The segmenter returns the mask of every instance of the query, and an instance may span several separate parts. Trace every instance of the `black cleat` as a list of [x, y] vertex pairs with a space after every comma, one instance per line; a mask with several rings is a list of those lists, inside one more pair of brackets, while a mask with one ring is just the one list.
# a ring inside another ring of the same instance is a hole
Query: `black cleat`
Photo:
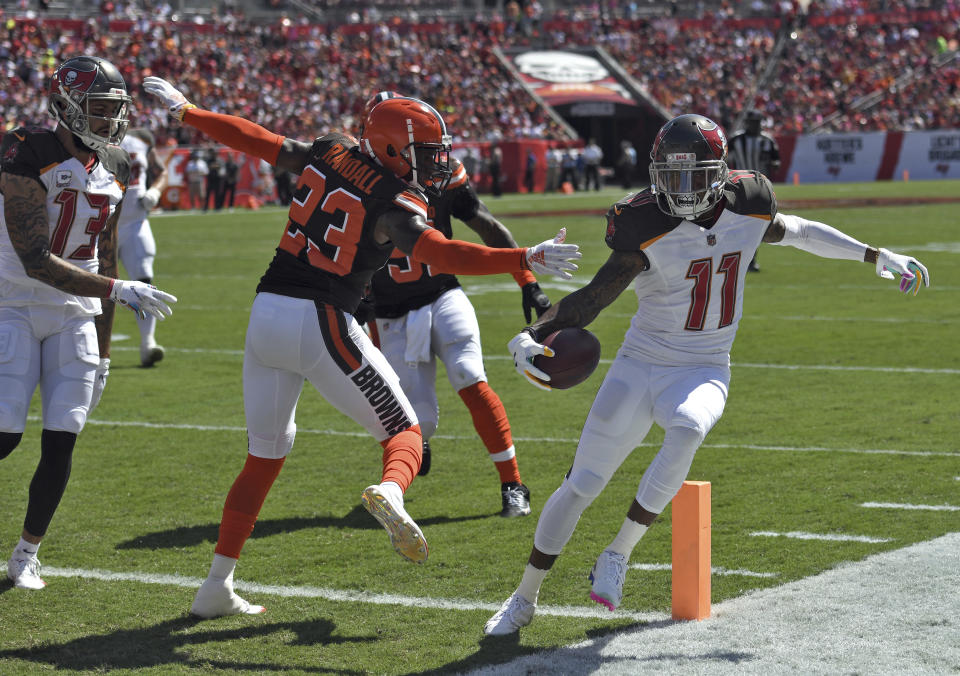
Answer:
[[521, 483], [513, 482], [502, 483], [501, 489], [502, 501], [502, 509], [500, 516], [508, 518], [529, 515], [531, 511], [530, 502], [530, 492], [528, 488]]
[[429, 441], [425, 439], [423, 440], [422, 457], [421, 465], [417, 473], [418, 476], [424, 476], [428, 474], [431, 466], [431, 451]]

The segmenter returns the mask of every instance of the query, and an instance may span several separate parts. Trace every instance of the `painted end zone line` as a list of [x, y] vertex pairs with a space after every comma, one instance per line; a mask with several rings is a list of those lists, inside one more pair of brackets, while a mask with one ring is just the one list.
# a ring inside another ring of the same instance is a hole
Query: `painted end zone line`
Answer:
[[[496, 612], [501, 604], [486, 603], [455, 599], [441, 599], [341, 590], [320, 587], [268, 585], [237, 580], [234, 589], [257, 594], [284, 597], [319, 598], [335, 602], [352, 602], [434, 609]], [[169, 574], [123, 573], [93, 569], [60, 568], [44, 566], [42, 575], [54, 577], [77, 577], [111, 582], [118, 581], [158, 584], [196, 589], [202, 584], [203, 579]], [[537, 614], [565, 617], [622, 620], [626, 619], [638, 622], [659, 622], [670, 621], [670, 615], [665, 613], [635, 613], [620, 611], [611, 612], [598, 606], [596, 608], [567, 606], [537, 606]]]
[[808, 540], [838, 541], [862, 542], [867, 543], [883, 543], [893, 541], [889, 538], [880, 538], [868, 536], [828, 534], [821, 534], [801, 532], [786, 532], [759, 531], [750, 533], [751, 536], [764, 537], [784, 537], [793, 539]]
[[859, 506], [867, 508], [881, 508], [890, 509], [913, 510], [940, 511], [960, 511], [960, 506], [946, 505], [929, 505], [915, 504], [893, 503], [867, 502]]
[[[741, 569], [728, 569], [720, 567], [711, 567], [711, 573], [715, 575], [730, 575], [763, 578], [769, 578], [778, 577], [780, 573], [772, 572], [757, 572]], [[639, 564], [631, 564], [627, 567], [631, 569], [645, 571], [672, 571], [672, 564]]]

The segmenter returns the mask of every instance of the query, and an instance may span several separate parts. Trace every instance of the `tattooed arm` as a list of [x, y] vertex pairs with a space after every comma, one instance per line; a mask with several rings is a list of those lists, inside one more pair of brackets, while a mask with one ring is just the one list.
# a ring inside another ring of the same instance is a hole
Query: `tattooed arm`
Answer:
[[641, 251], [625, 252], [613, 250], [607, 261], [597, 272], [589, 284], [565, 297], [556, 303], [528, 328], [535, 332], [534, 338], [538, 342], [555, 331], [569, 327], [585, 327], [593, 321], [602, 310], [613, 302], [629, 285], [637, 275], [650, 267], [647, 258]]
[[[99, 269], [100, 275], [110, 278], [116, 278], [118, 273], [117, 260], [117, 241], [118, 223], [122, 202], [116, 208], [99, 235], [98, 246]], [[94, 318], [98, 338], [99, 350], [101, 358], [106, 358], [110, 356], [110, 347], [115, 305], [113, 301], [105, 299], [102, 302], [102, 313]]]
[[0, 176], [0, 189], [4, 196], [4, 214], [10, 240], [21, 261], [28, 276], [50, 285], [64, 292], [80, 296], [107, 298], [110, 293], [112, 281], [106, 277], [85, 271], [51, 253], [50, 248], [48, 218], [45, 203], [46, 195], [41, 185], [33, 179], [3, 172]]

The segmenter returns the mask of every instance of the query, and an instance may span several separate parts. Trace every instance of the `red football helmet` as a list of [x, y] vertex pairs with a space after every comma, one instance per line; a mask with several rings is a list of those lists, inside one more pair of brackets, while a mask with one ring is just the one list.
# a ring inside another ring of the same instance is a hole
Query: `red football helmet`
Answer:
[[403, 97], [388, 98], [373, 106], [365, 122], [360, 144], [361, 149], [399, 177], [433, 195], [441, 194], [449, 182], [452, 172], [449, 160], [449, 154], [452, 148], [452, 141], [441, 116], [433, 107], [418, 99]]
[[727, 139], [721, 127], [713, 121], [701, 115], [687, 114], [673, 118], [662, 127], [655, 140], [650, 155], [652, 161], [649, 167], [651, 186], [661, 210], [670, 215], [693, 220], [709, 212], [720, 199], [728, 171], [725, 160], [727, 153]]
[[374, 107], [378, 104], [386, 100], [401, 97], [398, 92], [385, 90], [377, 93], [368, 99], [364, 105], [363, 109], [357, 117], [355, 129], [355, 134], [358, 138], [363, 136], [363, 132], [366, 124], [366, 120]]
[[[81, 140], [85, 146], [95, 151], [112, 144], [117, 144], [123, 139], [129, 123], [128, 116], [132, 100], [127, 92], [124, 80], [118, 69], [110, 62], [99, 57], [79, 56], [68, 59], [60, 65], [52, 76], [48, 94], [48, 109], [51, 115]], [[97, 123], [100, 132], [92, 130], [90, 122], [103, 119], [107, 123]]]

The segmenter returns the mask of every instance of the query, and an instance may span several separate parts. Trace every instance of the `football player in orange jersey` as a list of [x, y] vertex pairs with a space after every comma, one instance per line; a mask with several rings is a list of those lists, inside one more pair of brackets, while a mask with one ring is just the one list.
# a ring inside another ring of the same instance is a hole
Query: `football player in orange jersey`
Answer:
[[656, 136], [650, 156], [651, 186], [620, 200], [609, 209], [605, 240], [612, 253], [588, 285], [564, 298], [509, 342], [518, 372], [538, 388], [549, 389], [549, 376], [532, 364], [532, 357], [545, 352], [539, 340], [560, 328], [586, 326], [632, 283], [639, 308], [587, 415], [571, 470], [544, 506], [538, 521], [534, 543], [518, 588], [484, 626], [486, 635], [511, 635], [532, 622], [542, 581], [571, 537], [582, 514], [656, 422], [665, 430], [662, 446], [640, 480], [636, 494], [615, 538], [599, 555], [589, 575], [591, 599], [613, 611], [621, 602], [630, 553], [681, 487], [698, 448], [724, 411], [730, 380], [730, 352], [743, 311], [743, 292], [749, 260], [761, 242], [792, 246], [822, 257], [870, 263], [882, 279], [900, 278], [900, 291], [914, 293], [930, 281], [926, 268], [914, 258], [869, 246], [825, 224], [779, 212], [771, 182], [757, 171], [727, 171], [727, 140], [720, 126], [704, 116], [689, 113], [668, 121]]
[[249, 442], [246, 463], [227, 496], [213, 563], [190, 611], [201, 617], [264, 612], [234, 594], [232, 579], [237, 560], [269, 490], [294, 442], [294, 406], [307, 379], [326, 399], [365, 428], [383, 447], [381, 480], [362, 491], [364, 507], [386, 528], [396, 552], [412, 562], [423, 563], [429, 552], [422, 531], [404, 509], [403, 495], [422, 464], [422, 436], [414, 410], [401, 388], [396, 373], [352, 316], [374, 272], [384, 265], [395, 247], [444, 271], [465, 274], [491, 274], [529, 270], [569, 278], [579, 254], [577, 246], [562, 243], [563, 235], [529, 248], [495, 249], [447, 238], [427, 224], [427, 193], [441, 193], [450, 179], [450, 139], [441, 115], [417, 99], [397, 98], [377, 106], [368, 116], [362, 139], [334, 132], [308, 142], [285, 138], [242, 118], [200, 110], [166, 80], [147, 76], [143, 87], [161, 100], [172, 116], [222, 143], [299, 175], [287, 222], [274, 258], [258, 285], [247, 332], [244, 362], [244, 399]]
[[162, 319], [176, 298], [139, 281], [117, 281], [117, 220], [130, 172], [130, 157], [118, 145], [126, 131], [130, 99], [122, 75], [108, 60], [80, 55], [62, 62], [51, 79], [47, 103], [57, 128], [22, 127], [6, 132], [0, 144], [0, 460], [8, 456], [18, 445], [24, 432], [30, 400], [38, 384], [41, 390], [43, 423], [40, 459], [31, 483], [22, 536], [7, 565], [7, 575], [18, 588], [37, 589], [44, 587], [37, 552], [69, 480], [74, 445], [90, 411], [98, 404], [108, 375], [114, 301], [127, 305], [141, 317], [149, 315]]
[[[431, 466], [430, 442], [439, 424], [439, 407], [436, 390], [437, 358], [445, 364], [448, 379], [469, 410], [475, 427], [500, 477], [501, 517], [524, 516], [530, 514], [530, 491], [521, 479], [509, 421], [501, 399], [488, 384], [483, 363], [479, 327], [474, 309], [455, 275], [438, 272], [396, 249], [387, 264], [373, 274], [372, 299], [376, 321], [372, 324], [374, 341], [398, 374], [401, 385], [415, 409], [423, 435], [423, 460], [419, 473], [426, 476]], [[428, 224], [452, 239], [451, 216], [456, 217], [477, 233], [488, 247], [513, 248], [517, 246], [509, 230], [493, 216], [477, 195], [461, 162], [451, 157], [452, 178], [440, 195], [428, 195]], [[533, 310], [538, 318], [551, 304], [531, 272], [521, 271], [512, 274], [522, 291], [522, 305], [526, 322], [531, 321]], [[363, 119], [381, 102], [401, 96], [394, 92], [382, 91], [370, 98], [365, 105]]]

